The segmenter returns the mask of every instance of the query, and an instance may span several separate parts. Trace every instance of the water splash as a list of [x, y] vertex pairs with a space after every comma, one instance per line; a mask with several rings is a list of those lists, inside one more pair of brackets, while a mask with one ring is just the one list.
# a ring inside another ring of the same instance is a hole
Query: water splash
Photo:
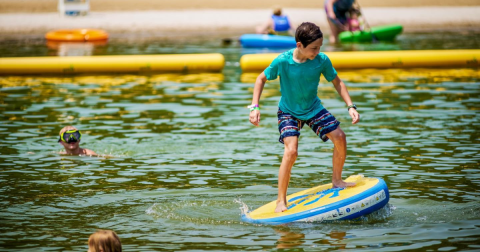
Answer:
[[242, 216], [247, 214], [249, 212], [249, 208], [247, 204], [242, 201], [241, 198], [237, 198], [233, 200], [233, 202], [238, 204], [240, 205], [239, 210], [240, 208], [241, 214]]
[[156, 215], [157, 213], [155, 209], [156, 205], [156, 203], [155, 203], [146, 210], [145, 211], [146, 214], [149, 215]]
[[[238, 223], [238, 211], [235, 210], [235, 204], [231, 201], [231, 197], [227, 197], [223, 198], [221, 197], [213, 199], [207, 198], [202, 198], [202, 196], [196, 195], [195, 198], [187, 197], [176, 199], [165, 199], [155, 203], [146, 209], [145, 213], [157, 219], [167, 219], [202, 224], [227, 224]], [[248, 207], [243, 203], [244, 207], [244, 211], [248, 211]], [[234, 201], [236, 204], [242, 201]]]
[[122, 158], [127, 157], [126, 152], [117, 152], [110, 150], [104, 149], [104, 151], [102, 152], [98, 152], [97, 155], [98, 157], [105, 158]]
[[358, 220], [365, 222], [369, 222], [384, 221], [388, 218], [393, 215], [393, 211], [397, 208], [395, 206], [389, 203], [388, 202], [385, 206], [378, 210], [370, 214], [358, 218]]

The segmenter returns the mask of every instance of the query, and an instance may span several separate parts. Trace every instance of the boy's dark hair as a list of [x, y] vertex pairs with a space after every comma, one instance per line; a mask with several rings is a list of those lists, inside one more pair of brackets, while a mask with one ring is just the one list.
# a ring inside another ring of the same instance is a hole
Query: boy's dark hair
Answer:
[[306, 47], [313, 42], [318, 39], [323, 38], [323, 34], [318, 26], [312, 23], [308, 22], [304, 22], [296, 29], [295, 38], [296, 42], [301, 42], [304, 47]]

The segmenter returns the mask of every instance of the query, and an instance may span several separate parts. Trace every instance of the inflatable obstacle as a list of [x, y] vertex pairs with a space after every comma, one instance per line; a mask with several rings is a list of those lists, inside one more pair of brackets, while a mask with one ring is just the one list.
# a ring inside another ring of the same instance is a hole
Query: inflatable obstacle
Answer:
[[102, 30], [90, 29], [75, 29], [71, 30], [56, 30], [48, 32], [44, 37], [49, 41], [53, 41], [60, 42], [58, 41], [67, 42], [87, 42], [100, 41], [104, 41], [108, 40], [108, 33]]
[[[394, 68], [441, 67], [448, 68], [471, 67], [479, 67], [480, 49], [472, 49], [470, 50], [424, 50], [392, 51], [367, 51], [345, 52], [327, 52], [325, 53], [330, 59], [333, 65], [337, 69], [355, 69], [376, 68], [385, 69]], [[276, 53], [270, 53], [268, 54], [248, 54], [241, 57], [240, 64], [243, 72], [261, 72], [279, 55]]]
[[296, 47], [296, 42], [294, 37], [288, 36], [284, 36], [264, 34], [245, 34], [240, 37], [240, 42], [243, 47], [252, 48], [291, 48]]
[[340, 42], [361, 42], [384, 41], [393, 41], [399, 33], [400, 34], [403, 30], [403, 26], [396, 24], [390, 24], [392, 25], [376, 26], [371, 28], [371, 30], [359, 31], [349, 32], [351, 31], [344, 31], [339, 34], [339, 38]]
[[218, 72], [222, 70], [224, 66], [224, 55], [217, 53], [210, 54], [186, 54], [164, 55], [130, 55], [108, 56], [86, 56], [64, 57], [28, 57], [0, 58], [0, 74], [66, 74], [89, 73], [124, 73], [128, 72], [135, 73], [166, 72]]

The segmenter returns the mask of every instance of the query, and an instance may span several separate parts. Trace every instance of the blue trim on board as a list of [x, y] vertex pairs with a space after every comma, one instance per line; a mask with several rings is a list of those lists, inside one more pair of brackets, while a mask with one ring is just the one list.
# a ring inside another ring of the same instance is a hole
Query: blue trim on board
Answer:
[[347, 199], [324, 206], [312, 209], [307, 210], [302, 212], [290, 215], [279, 217], [264, 219], [254, 219], [250, 218], [245, 214], [241, 216], [241, 220], [245, 222], [253, 223], [258, 224], [282, 224], [286, 223], [300, 220], [304, 219], [325, 213], [330, 211], [335, 210], [366, 198], [375, 194], [383, 190], [385, 191], [385, 199], [372, 206], [369, 207], [357, 213], [347, 216], [343, 218], [339, 218], [338, 220], [344, 220], [357, 218], [363, 215], [371, 213], [381, 208], [387, 204], [389, 200], [389, 195], [388, 188], [384, 180], [380, 178], [376, 178], [380, 181], [376, 185], [369, 189], [361, 193]]

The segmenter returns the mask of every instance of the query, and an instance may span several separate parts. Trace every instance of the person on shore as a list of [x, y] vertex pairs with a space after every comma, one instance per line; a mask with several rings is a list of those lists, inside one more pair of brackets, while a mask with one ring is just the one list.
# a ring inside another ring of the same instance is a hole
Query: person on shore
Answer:
[[301, 128], [306, 124], [325, 142], [331, 139], [334, 145], [333, 156], [333, 170], [332, 181], [333, 187], [341, 187], [354, 186], [354, 183], [348, 183], [342, 180], [342, 173], [347, 151], [345, 133], [340, 129], [339, 124], [335, 117], [325, 109], [317, 95], [318, 85], [322, 74], [328, 82], [332, 82], [336, 90], [347, 105], [347, 109], [352, 119], [353, 125], [359, 122], [360, 116], [350, 98], [346, 85], [338, 76], [329, 58], [323, 53], [319, 52], [323, 42], [323, 34], [318, 26], [312, 23], [305, 22], [298, 27], [295, 34], [296, 48], [290, 50], [279, 55], [256, 79], [253, 94], [252, 105], [248, 106], [250, 110], [249, 120], [254, 126], [259, 126], [260, 118], [259, 100], [265, 84], [267, 80], [273, 80], [280, 76], [280, 87], [281, 95], [277, 115], [278, 119], [279, 141], [284, 144], [284, 155], [279, 169], [277, 206], [274, 212], [282, 212], [287, 210], [286, 195], [291, 173], [291, 169], [295, 162], [298, 154], [298, 145]]
[[325, 0], [325, 9], [331, 33], [328, 41], [332, 44], [336, 43], [338, 40], [338, 34], [344, 31], [347, 31], [349, 27], [347, 21], [347, 14], [350, 10], [354, 4], [355, 0]]
[[110, 230], [98, 230], [89, 237], [88, 243], [89, 249], [88, 247], [88, 252], [122, 252], [122, 247], [121, 242], [119, 238], [115, 232]]
[[290, 32], [292, 28], [292, 26], [289, 19], [287, 15], [282, 15], [282, 9], [278, 7], [277, 7], [273, 9], [273, 14], [269, 20], [264, 24], [256, 28], [256, 32], [259, 34], [265, 34], [282, 35], [286, 35], [286, 36], [290, 35]]
[[80, 148], [80, 143], [82, 134], [81, 133], [78, 129], [72, 126], [67, 126], [63, 128], [62, 128], [59, 133], [60, 137], [58, 141], [64, 148], [66, 150], [59, 153], [61, 154], [72, 155], [86, 155], [90, 156], [97, 155], [94, 151], [88, 149], [82, 148]]

